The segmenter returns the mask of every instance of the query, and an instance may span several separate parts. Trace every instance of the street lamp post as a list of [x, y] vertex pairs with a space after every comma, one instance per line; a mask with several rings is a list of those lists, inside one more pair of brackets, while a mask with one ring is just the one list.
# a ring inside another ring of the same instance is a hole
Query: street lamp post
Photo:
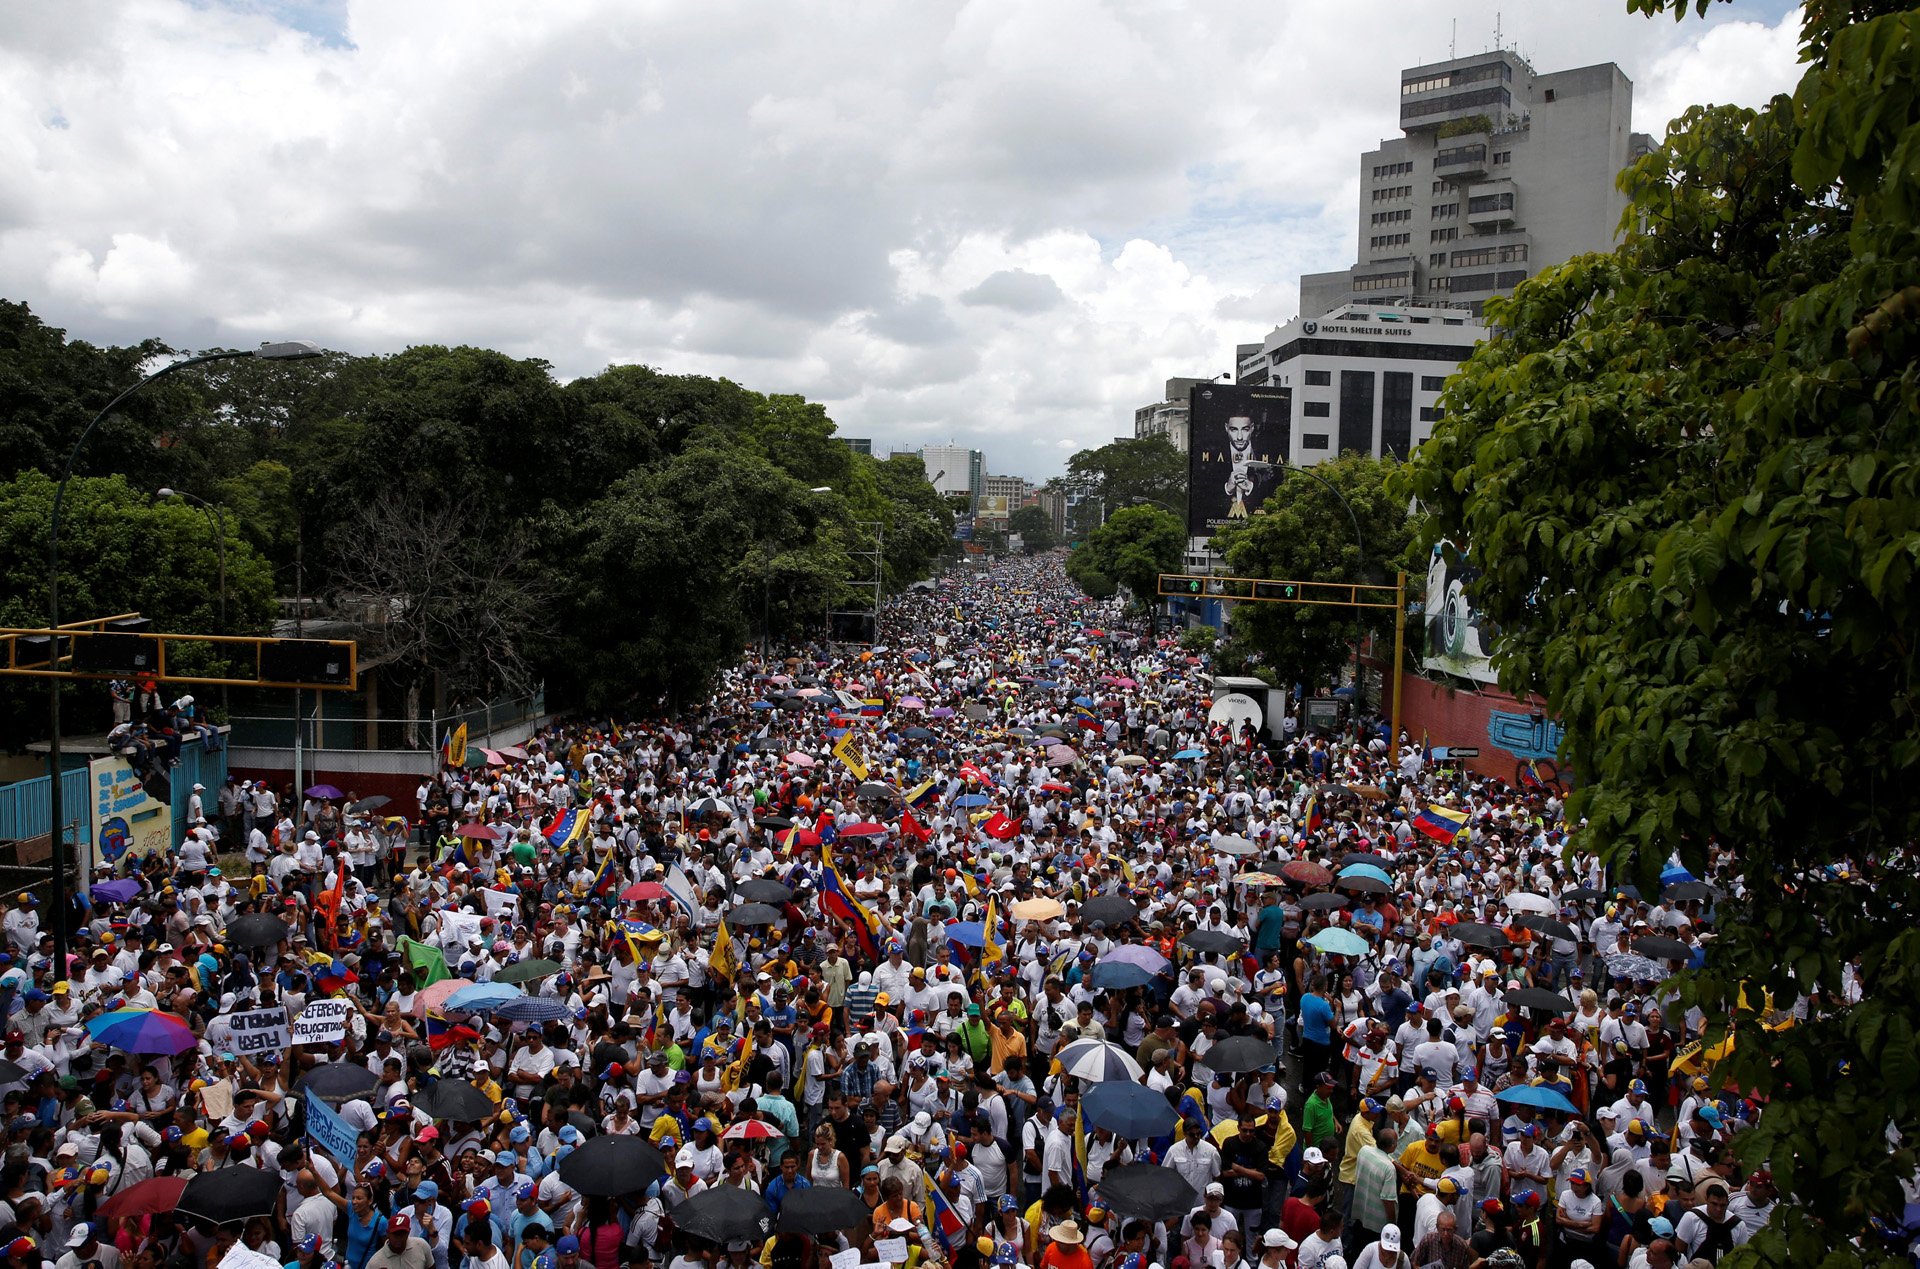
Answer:
[[[59, 600], [59, 527], [64, 495], [80, 452], [100, 422], [141, 389], [176, 371], [214, 361], [248, 357], [269, 361], [300, 360], [324, 355], [324, 350], [307, 340], [264, 344], [256, 350], [208, 353], [174, 362], [150, 374], [115, 397], [86, 425], [65, 464], [51, 510], [48, 555], [49, 596], [48, 604], [50, 636], [49, 669], [57, 669], [60, 655], [59, 634], [61, 619]], [[65, 843], [59, 678], [49, 678], [50, 737], [49, 744], [49, 814], [51, 879], [48, 908], [51, 920], [57, 978], [67, 978]]]

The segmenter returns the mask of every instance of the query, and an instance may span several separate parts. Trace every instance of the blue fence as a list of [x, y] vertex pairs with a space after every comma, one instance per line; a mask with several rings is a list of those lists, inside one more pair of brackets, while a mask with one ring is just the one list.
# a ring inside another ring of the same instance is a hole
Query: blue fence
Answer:
[[[217, 814], [217, 793], [227, 774], [227, 751], [223, 749], [208, 753], [197, 739], [182, 745], [181, 764], [172, 771], [172, 796], [173, 840], [176, 845], [184, 835], [188, 805], [194, 783], [206, 785], [202, 803], [210, 817]], [[0, 840], [22, 840], [49, 833], [49, 777], [42, 777], [0, 786]], [[76, 842], [92, 842], [93, 801], [88, 767], [83, 765], [63, 771], [63, 812], [68, 822], [78, 821]]]

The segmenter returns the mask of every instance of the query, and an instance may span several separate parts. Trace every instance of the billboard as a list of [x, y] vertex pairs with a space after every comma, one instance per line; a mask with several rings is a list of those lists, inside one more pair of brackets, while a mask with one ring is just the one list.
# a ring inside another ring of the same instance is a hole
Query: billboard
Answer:
[[1276, 489], [1288, 457], [1291, 416], [1291, 389], [1220, 384], [1198, 384], [1190, 390], [1189, 535], [1202, 538], [1250, 517]]
[[977, 517], [1006, 520], [1010, 514], [1008, 497], [1004, 495], [982, 495], [977, 502]]
[[126, 759], [116, 756], [91, 760], [89, 764], [89, 787], [93, 825], [94, 858], [90, 867], [114, 867], [127, 853], [157, 852], [163, 856], [172, 849], [173, 816], [170, 802], [150, 797]]
[[1494, 641], [1493, 632], [1482, 623], [1467, 592], [1480, 573], [1461, 561], [1450, 568], [1442, 544], [1435, 547], [1431, 558], [1424, 605], [1425, 649], [1422, 664], [1425, 669], [1488, 684], [1498, 684], [1490, 659]]

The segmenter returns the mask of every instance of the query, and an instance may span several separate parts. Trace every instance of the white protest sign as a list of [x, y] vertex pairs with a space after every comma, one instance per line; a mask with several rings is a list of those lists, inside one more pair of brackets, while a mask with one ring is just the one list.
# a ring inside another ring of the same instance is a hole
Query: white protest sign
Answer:
[[237, 1241], [219, 1263], [218, 1269], [281, 1269], [280, 1262], [259, 1252], [251, 1250], [243, 1242]]
[[876, 1239], [873, 1245], [875, 1254], [883, 1264], [904, 1264], [909, 1256], [908, 1240], [902, 1238]]
[[271, 1008], [239, 1012], [228, 1015], [229, 1036], [227, 1045], [233, 1053], [250, 1055], [284, 1050], [289, 1045], [287, 1016], [284, 1005]]
[[484, 889], [479, 892], [488, 908], [489, 914], [497, 919], [504, 915], [511, 917], [519, 904], [519, 894], [490, 889]]
[[291, 1041], [294, 1045], [335, 1043], [345, 1038], [347, 1020], [355, 1008], [350, 1001], [343, 999], [323, 999], [310, 1002], [293, 1025]]
[[830, 1258], [831, 1269], [859, 1269], [862, 1253], [857, 1247], [846, 1251], [834, 1253]]

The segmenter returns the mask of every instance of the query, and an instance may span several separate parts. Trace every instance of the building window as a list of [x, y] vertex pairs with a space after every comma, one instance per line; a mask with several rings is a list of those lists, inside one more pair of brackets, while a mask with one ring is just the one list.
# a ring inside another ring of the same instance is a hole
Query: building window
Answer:
[[1330, 417], [1330, 403], [1323, 401], [1308, 401], [1303, 403], [1303, 417], [1316, 418], [1323, 418]]
[[1446, 262], [1447, 253], [1443, 252], [1435, 252], [1429, 254], [1429, 266], [1444, 266]]
[[1438, 151], [1433, 161], [1434, 170], [1444, 167], [1470, 163], [1485, 163], [1487, 154], [1487, 147], [1483, 144], [1455, 147]]
[[1372, 192], [1372, 201], [1377, 203], [1383, 201], [1394, 201], [1411, 196], [1412, 186], [1395, 186], [1377, 189]]
[[1459, 231], [1457, 227], [1430, 230], [1429, 243], [1436, 243], [1454, 241], [1458, 239]]
[[1444, 408], [1437, 407], [1422, 407], [1419, 411], [1419, 418], [1421, 422], [1437, 422], [1444, 419]]
[[1454, 202], [1449, 204], [1435, 205], [1430, 208], [1430, 219], [1442, 219], [1454, 217], [1459, 214], [1459, 202]]
[[1503, 245], [1498, 249], [1497, 263], [1524, 262], [1528, 260], [1528, 245], [1524, 243]]
[[1511, 66], [1503, 61], [1499, 61], [1453, 72], [1451, 76], [1453, 84], [1465, 84], [1498, 78], [1503, 81], [1511, 82], [1512, 74]]
[[1376, 225], [1405, 222], [1411, 220], [1411, 209], [1402, 209], [1394, 211], [1376, 212], [1371, 214], [1371, 224]]
[[1496, 152], [1493, 156], [1492, 161], [1494, 165], [1505, 165], [1511, 162], [1512, 155], [1510, 151], [1507, 152]]
[[1415, 165], [1410, 161], [1376, 165], [1372, 168], [1372, 176], [1376, 179], [1410, 173]]
[[1374, 249], [1403, 245], [1407, 245], [1410, 241], [1410, 234], [1402, 233], [1387, 235], [1373, 235], [1370, 239], [1370, 247]]
[[1393, 289], [1410, 286], [1412, 280], [1411, 273], [1406, 271], [1396, 273], [1355, 277], [1353, 281], [1353, 290], [1358, 291], [1372, 291]]
[[1468, 208], [1469, 214], [1479, 214], [1503, 210], [1512, 210], [1514, 205], [1512, 192], [1504, 192], [1470, 198]]
[[1453, 251], [1451, 261], [1453, 268], [1489, 265], [1494, 263], [1496, 252], [1492, 246]]
[[1528, 275], [1528, 270], [1521, 270], [1501, 271], [1498, 275], [1497, 286], [1502, 289], [1509, 289], [1516, 286], [1525, 281]]
[[1421, 390], [1436, 392], [1444, 388], [1445, 376], [1429, 376], [1421, 376]]
[[1306, 370], [1304, 381], [1305, 386], [1331, 386], [1331, 371], [1325, 370]]
[[1544, 101], [1547, 103], [1552, 103], [1556, 101], [1557, 97], [1556, 90], [1547, 88], [1544, 92]]
[[1440, 280], [1448, 283], [1448, 290], [1455, 293], [1495, 289], [1497, 283], [1495, 274], [1491, 272], [1467, 275], [1455, 275], [1450, 278]]
[[1402, 90], [1403, 96], [1426, 92], [1452, 86], [1453, 80], [1452, 75], [1441, 75], [1417, 81], [1403, 81]]
[[1317, 434], [1303, 433], [1301, 437], [1301, 448], [1307, 450], [1326, 450], [1330, 448], [1328, 434]]
[[1511, 93], [1505, 87], [1494, 87], [1413, 103], [1403, 104], [1401, 111], [1402, 120], [1481, 107], [1494, 106], [1503, 111], [1512, 105]]

